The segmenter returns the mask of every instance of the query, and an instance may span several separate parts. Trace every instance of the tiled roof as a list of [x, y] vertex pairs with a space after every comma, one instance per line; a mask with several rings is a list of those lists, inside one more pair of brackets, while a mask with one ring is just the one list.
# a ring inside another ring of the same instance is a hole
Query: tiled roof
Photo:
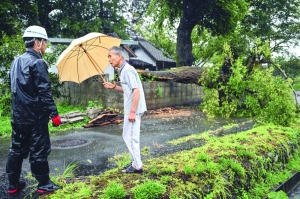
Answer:
[[149, 66], [153, 67], [153, 65], [145, 61], [141, 60], [137, 58], [130, 58], [129, 63], [133, 65], [141, 66], [145, 66], [149, 67]]
[[175, 62], [174, 60], [163, 55], [162, 51], [156, 48], [149, 42], [143, 39], [139, 39], [141, 38], [137, 39], [139, 43], [139, 46], [151, 57], [155, 60], [157, 61], [166, 62]]
[[121, 39], [115, 32], [110, 32], [112, 33], [107, 33], [106, 35], [113, 37], [115, 37]]
[[[136, 57], [137, 57], [133, 51], [126, 45], [123, 45], [124, 48], [131, 56]], [[117, 38], [122, 39], [114, 32], [110, 33], [107, 33], [106, 35]]]

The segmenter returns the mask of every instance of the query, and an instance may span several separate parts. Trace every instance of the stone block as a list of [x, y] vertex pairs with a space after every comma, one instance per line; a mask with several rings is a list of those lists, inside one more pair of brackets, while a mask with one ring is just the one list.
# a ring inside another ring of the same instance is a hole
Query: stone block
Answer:
[[84, 121], [84, 118], [80, 116], [76, 117], [68, 119], [68, 122], [71, 123], [79, 122], [80, 121]]
[[88, 118], [93, 119], [97, 117], [102, 111], [102, 109], [100, 108], [94, 108], [90, 107], [88, 108], [87, 109], [87, 117], [90, 117]]
[[84, 114], [79, 111], [72, 111], [74, 112], [70, 112], [63, 115], [62, 117], [69, 118], [78, 117], [76, 116], [81, 116]]

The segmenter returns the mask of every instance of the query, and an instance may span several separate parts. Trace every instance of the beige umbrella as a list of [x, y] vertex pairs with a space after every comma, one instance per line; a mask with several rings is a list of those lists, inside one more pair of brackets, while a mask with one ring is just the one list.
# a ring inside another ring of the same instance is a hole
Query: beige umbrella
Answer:
[[59, 57], [57, 62], [57, 66], [59, 78], [60, 82], [66, 81], [70, 81], [80, 83], [85, 80], [95, 75], [99, 75], [105, 83], [105, 80], [102, 75], [107, 67], [109, 66], [108, 53], [108, 49], [113, 46], [120, 46], [121, 40], [117, 38], [113, 37], [100, 33], [93, 32], [81, 37], [73, 40], [66, 50], [65, 49]]

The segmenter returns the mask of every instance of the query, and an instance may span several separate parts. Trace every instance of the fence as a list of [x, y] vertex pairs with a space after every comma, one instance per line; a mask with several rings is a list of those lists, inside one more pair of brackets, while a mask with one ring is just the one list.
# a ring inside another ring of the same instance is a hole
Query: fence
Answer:
[[[160, 82], [154, 81], [152, 82], [143, 82], [143, 86], [146, 100], [147, 107], [150, 111], [150, 109], [155, 109], [165, 107], [186, 106], [197, 105], [201, 103], [203, 99], [203, 94], [202, 87], [194, 84], [187, 84], [172, 82]], [[89, 101], [97, 101], [105, 107], [111, 107], [121, 109], [123, 109], [123, 94], [113, 90], [108, 90], [103, 87], [102, 82], [99, 76], [95, 76], [90, 78], [79, 84], [72, 82], [65, 82], [61, 92], [65, 95], [69, 95], [69, 103], [73, 105], [80, 105], [87, 106]]]

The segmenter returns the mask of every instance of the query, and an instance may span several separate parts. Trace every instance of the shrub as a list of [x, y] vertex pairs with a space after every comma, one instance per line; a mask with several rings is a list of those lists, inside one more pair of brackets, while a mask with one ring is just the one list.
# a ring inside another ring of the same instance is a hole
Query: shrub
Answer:
[[[207, 68], [204, 72], [200, 81], [204, 87], [205, 96], [204, 97], [203, 108], [209, 117], [219, 116], [228, 117], [238, 114], [242, 109], [244, 116], [252, 116], [258, 121], [264, 123], [272, 123], [282, 125], [287, 125], [293, 122], [296, 116], [296, 106], [292, 94], [292, 90], [290, 87], [291, 79], [284, 79], [278, 76], [273, 76], [274, 66], [271, 65], [267, 68], [263, 67], [261, 63], [255, 63], [250, 67], [244, 64], [241, 58], [233, 61], [232, 54], [229, 45], [224, 45], [224, 52], [223, 56], [229, 58], [231, 64], [230, 68], [231, 72], [227, 79], [221, 79], [223, 60], [216, 63], [211, 67]], [[252, 53], [263, 56], [265, 57], [263, 58], [272, 62], [268, 48], [268, 43], [264, 44], [257, 40], [256, 45], [259, 47]]]
[[143, 184], [138, 185], [134, 188], [132, 189], [132, 193], [134, 197], [134, 199], [156, 199], [161, 196], [166, 192], [166, 187], [160, 183], [156, 181], [149, 180]]
[[124, 185], [119, 184], [115, 182], [113, 182], [109, 184], [103, 191], [104, 194], [100, 197], [98, 198], [109, 199], [121, 199], [125, 197], [127, 193], [126, 192], [123, 186]]
[[89, 198], [91, 195], [91, 191], [90, 186], [89, 186], [83, 182], [75, 182], [75, 183], [64, 186], [63, 189], [57, 190], [55, 193], [55, 194], [48, 196], [52, 199], [58, 199], [65, 198], [63, 199], [80, 198]]

